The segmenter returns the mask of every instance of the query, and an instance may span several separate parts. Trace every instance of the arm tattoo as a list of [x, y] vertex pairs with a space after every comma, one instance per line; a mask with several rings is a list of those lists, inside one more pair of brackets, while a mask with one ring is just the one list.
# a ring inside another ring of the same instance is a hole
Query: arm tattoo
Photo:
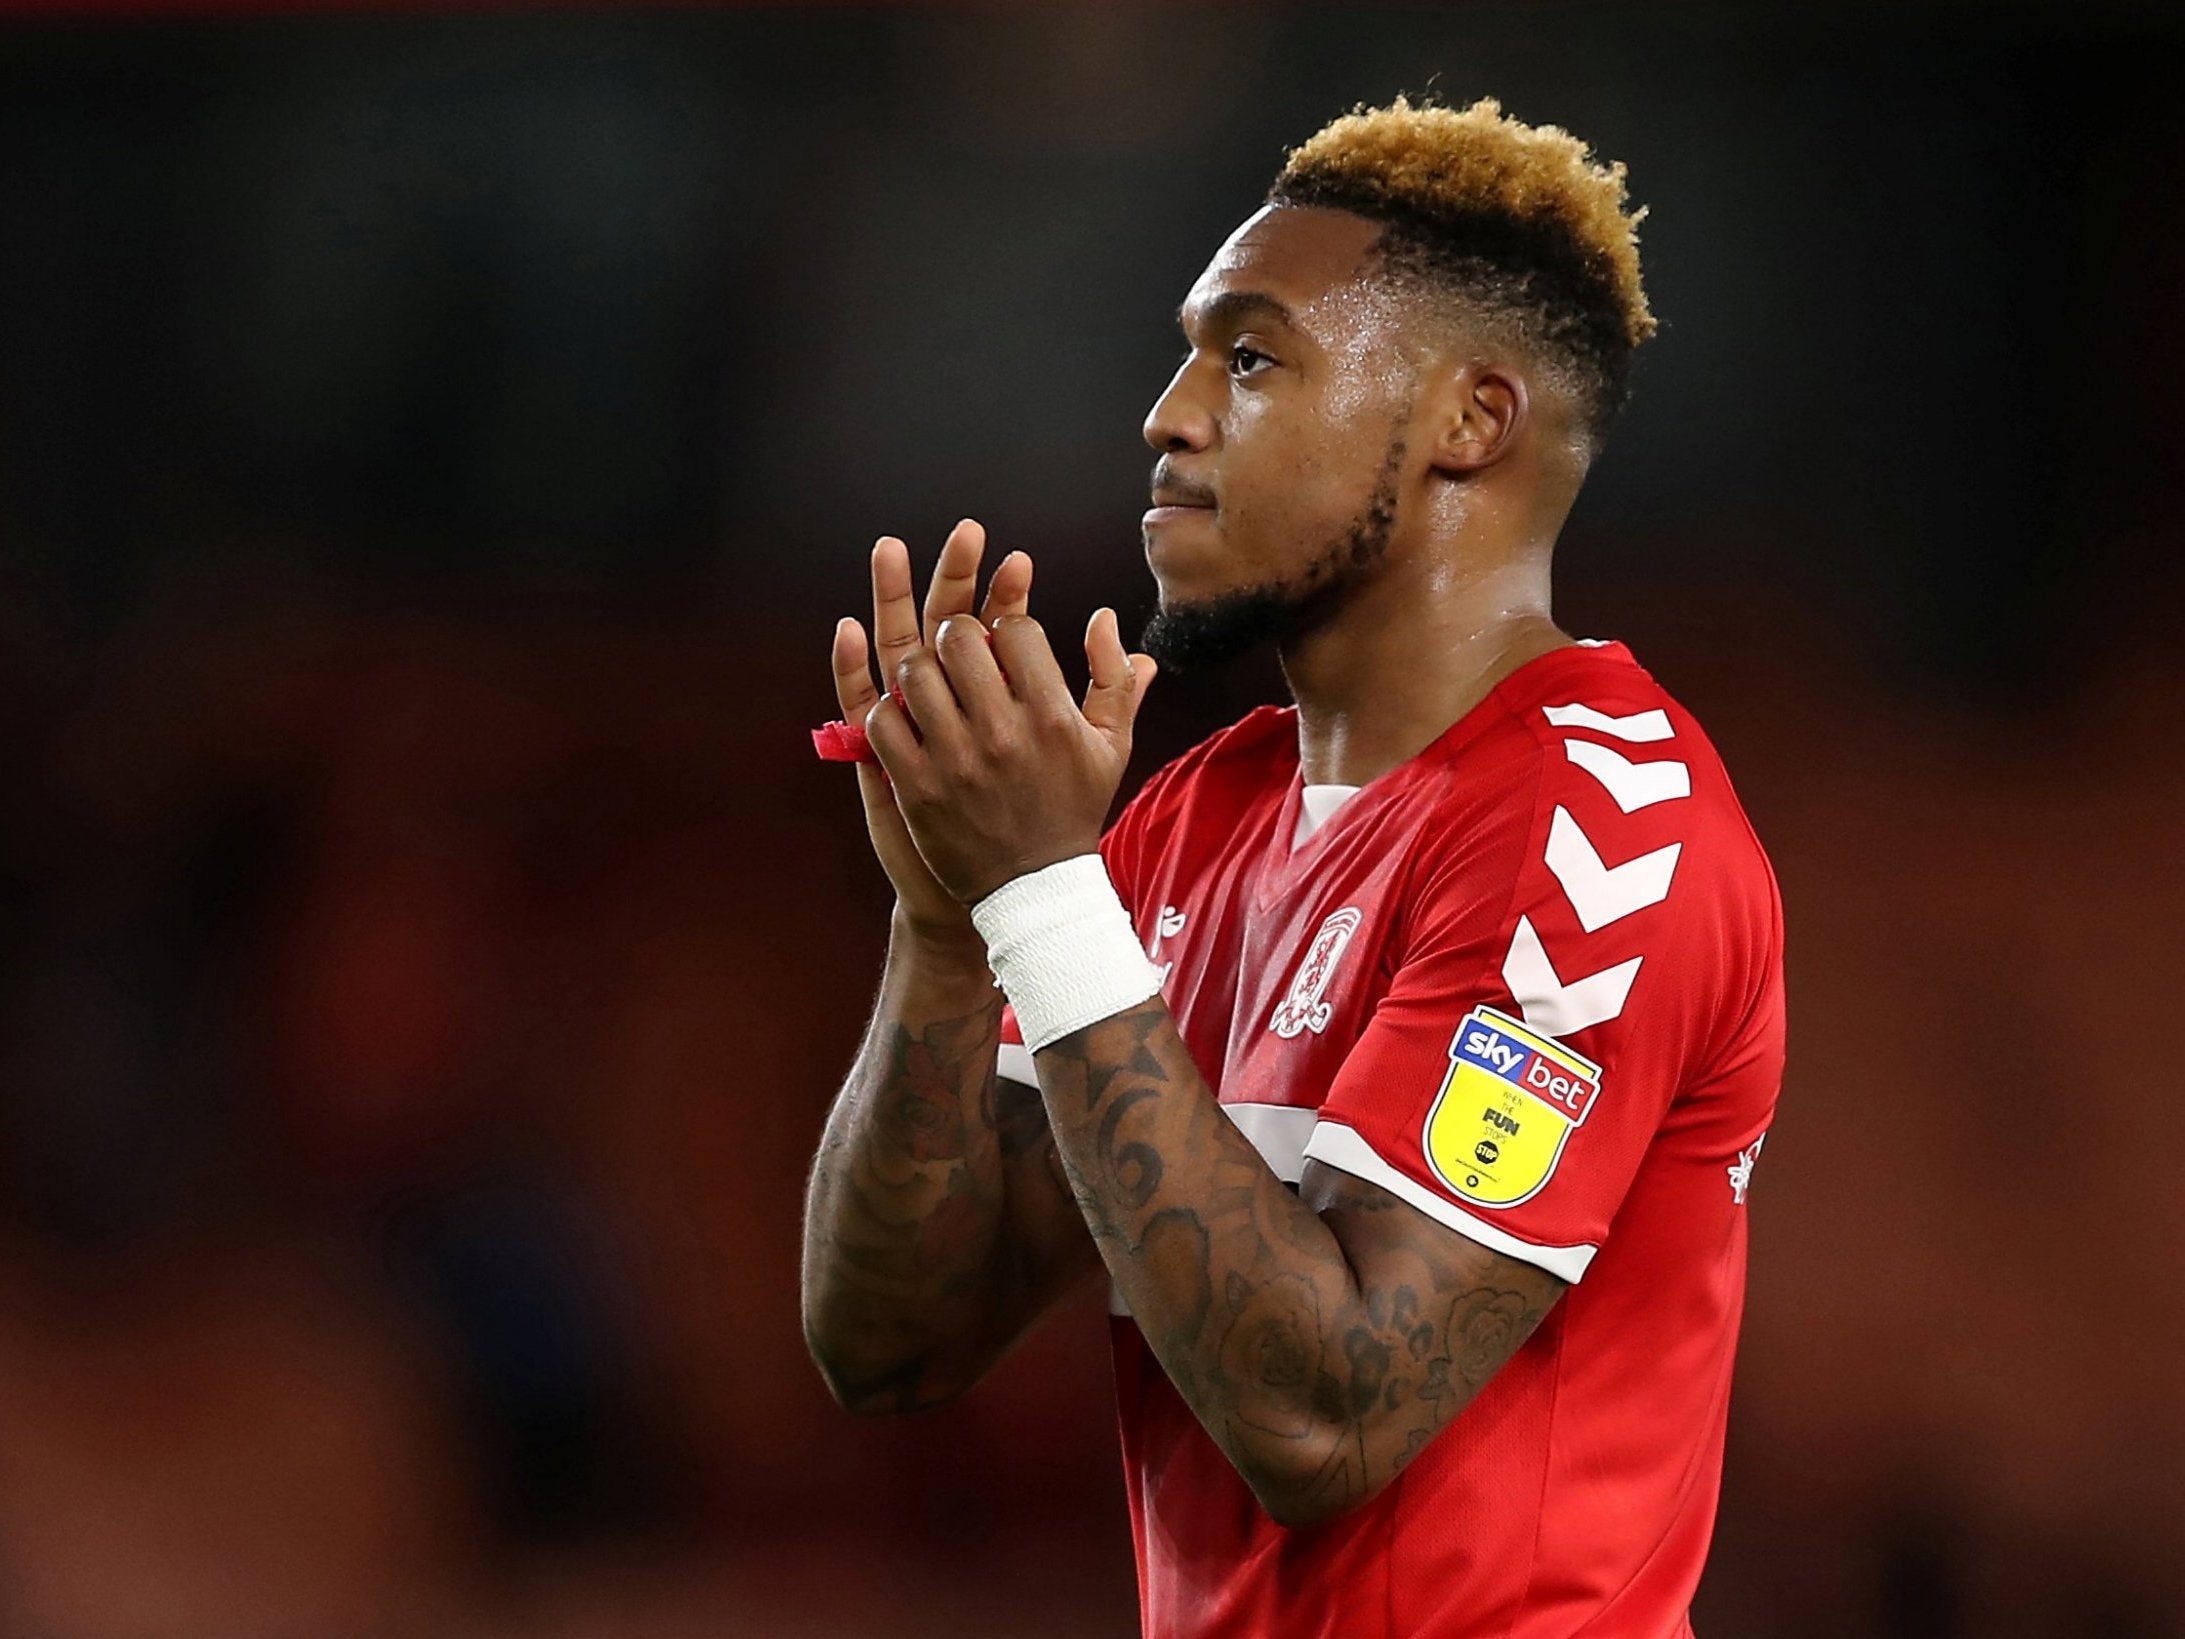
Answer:
[[1287, 1524], [1322, 1521], [1371, 1496], [1411, 1462], [1539, 1326], [1564, 1284], [1542, 1271], [1484, 1248], [1418, 1214], [1385, 1190], [1327, 1168], [1311, 1167], [1301, 1196], [1279, 1182], [1207, 1090], [1163, 1003], [1157, 998], [1050, 1045], [1037, 1059], [1056, 1144], [1080, 1209], [1126, 1302], [1182, 1396], [1271, 1512]]
[[915, 1005], [887, 994], [831, 1116], [810, 1180], [805, 1219], [804, 1277], [807, 1335], [814, 1354], [844, 1404], [863, 1411], [910, 1411], [947, 1399], [988, 1364], [997, 1332], [1005, 1343], [1031, 1316], [1021, 1310], [1050, 1294], [1057, 1273], [1054, 1247], [1018, 1220], [1046, 1205], [1046, 1217], [1068, 1219], [1067, 1199], [1055, 1188], [1051, 1133], [1038, 1092], [1001, 1080], [994, 1071], [1002, 999], [981, 979], [977, 1007], [940, 1017], [917, 1017]]
[[988, 1081], [983, 1107], [988, 1125], [994, 1128], [1002, 1154], [1013, 1161], [1053, 1142], [1045, 1109], [1037, 1088], [993, 1075]]
[[887, 1039], [883, 1076], [875, 1090], [880, 1134], [897, 1154], [919, 1163], [962, 1161], [972, 1133], [965, 1102], [974, 1082], [978, 1083], [977, 1109], [992, 1109], [994, 1074], [990, 1053], [981, 1071], [979, 1048], [988, 1029], [998, 1027], [999, 1006], [990, 1006], [973, 1013], [934, 1022], [916, 1034], [893, 1019], [883, 1026]]

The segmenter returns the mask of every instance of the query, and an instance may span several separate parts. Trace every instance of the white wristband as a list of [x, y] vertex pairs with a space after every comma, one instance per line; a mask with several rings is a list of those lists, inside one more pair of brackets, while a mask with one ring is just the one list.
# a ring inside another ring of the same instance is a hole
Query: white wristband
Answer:
[[1033, 1051], [1146, 1000], [1160, 991], [1161, 974], [1145, 953], [1098, 853], [1064, 860], [1010, 881], [972, 906], [971, 917], [987, 946], [988, 963], [1013, 1006], [1027, 1047]]

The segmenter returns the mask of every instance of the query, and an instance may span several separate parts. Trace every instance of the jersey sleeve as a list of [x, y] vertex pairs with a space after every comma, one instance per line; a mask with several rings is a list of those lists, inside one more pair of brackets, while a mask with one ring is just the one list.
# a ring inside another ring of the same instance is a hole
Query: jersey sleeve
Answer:
[[[1421, 854], [1396, 943], [1390, 987], [1336, 1076], [1304, 1154], [1379, 1186], [1467, 1237], [1575, 1283], [1585, 1274], [1676, 1097], [1707, 1053], [1737, 971], [1735, 906], [1725, 906], [1714, 839], [1721, 829], [1659, 710], [1644, 714], [1653, 744], [1630, 745], [1605, 732], [1542, 733], [1534, 778], [1513, 778], [1495, 809], [1451, 825], [1449, 837]], [[1613, 726], [1641, 720], [1594, 714]]]

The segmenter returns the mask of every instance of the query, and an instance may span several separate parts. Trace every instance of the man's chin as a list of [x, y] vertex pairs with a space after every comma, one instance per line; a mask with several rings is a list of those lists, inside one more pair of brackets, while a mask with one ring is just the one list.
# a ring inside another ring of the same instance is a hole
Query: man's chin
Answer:
[[1196, 600], [1172, 599], [1164, 593], [1140, 635], [1139, 647], [1168, 670], [1180, 674], [1225, 663], [1282, 638], [1294, 627], [1298, 612], [1291, 596], [1279, 587], [1249, 588]]

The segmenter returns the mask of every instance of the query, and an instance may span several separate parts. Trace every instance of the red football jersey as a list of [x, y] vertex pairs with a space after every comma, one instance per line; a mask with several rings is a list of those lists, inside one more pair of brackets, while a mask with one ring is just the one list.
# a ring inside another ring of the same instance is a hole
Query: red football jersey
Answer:
[[1309, 1159], [1381, 1185], [1442, 1225], [1574, 1283], [1532, 1337], [1418, 1459], [1372, 1501], [1328, 1526], [1293, 1532], [1273, 1524], [1190, 1411], [1127, 1316], [1114, 1322], [1122, 1433], [1148, 1639], [1535, 1639], [1589, 1633], [1636, 1639], [1684, 1635], [1715, 1512], [1746, 1255], [1745, 1195], [1777, 1098], [1784, 1053], [1781, 909], [1771, 870], [1707, 738], [1620, 643], [1568, 646], [1530, 661], [1423, 752], [1359, 790], [1295, 848], [1301, 792], [1294, 709], [1262, 708], [1155, 774], [1101, 845], [1200, 1072], [1279, 1177], [1294, 1184]]

